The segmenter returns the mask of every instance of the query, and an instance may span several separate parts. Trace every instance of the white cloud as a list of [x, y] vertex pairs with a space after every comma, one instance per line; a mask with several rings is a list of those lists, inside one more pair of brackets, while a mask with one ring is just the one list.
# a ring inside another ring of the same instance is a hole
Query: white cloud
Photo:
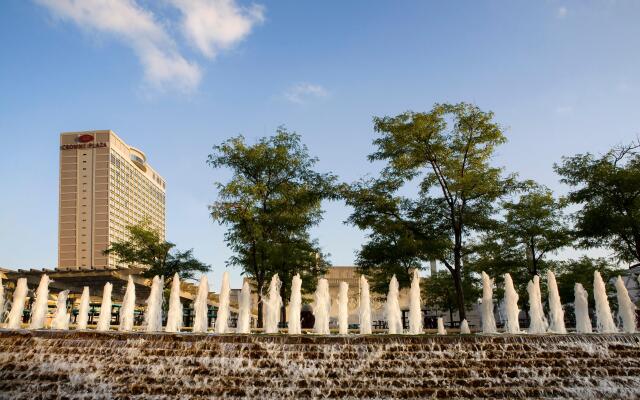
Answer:
[[562, 19], [566, 17], [568, 13], [568, 11], [567, 7], [561, 6], [556, 11], [556, 17], [560, 19]]
[[241, 7], [233, 0], [169, 0], [172, 5], [179, 9], [182, 15], [181, 28], [183, 34], [206, 57], [212, 58], [222, 49], [228, 49], [246, 37], [256, 23], [264, 21], [264, 7], [255, 4], [250, 7]]
[[288, 100], [294, 103], [301, 104], [305, 103], [309, 100], [316, 98], [323, 98], [328, 96], [328, 92], [325, 88], [320, 85], [308, 83], [299, 83], [288, 88], [284, 93], [284, 97]]

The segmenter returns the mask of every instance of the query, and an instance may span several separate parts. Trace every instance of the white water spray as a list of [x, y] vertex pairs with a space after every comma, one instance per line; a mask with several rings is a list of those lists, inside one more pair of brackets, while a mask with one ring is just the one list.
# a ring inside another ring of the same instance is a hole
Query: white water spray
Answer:
[[623, 327], [623, 332], [628, 333], [636, 333], [636, 306], [631, 300], [621, 276], [618, 277], [615, 284], [617, 293], [618, 305], [618, 316], [622, 319]]
[[133, 281], [133, 278], [129, 275], [126, 289], [122, 304], [122, 306], [119, 311], [120, 316], [120, 320], [119, 331], [132, 331], [134, 323], [135, 295], [135, 285]]
[[169, 307], [165, 329], [166, 332], [174, 333], [179, 332], [182, 326], [183, 312], [183, 308], [180, 299], [180, 278], [177, 272], [174, 277], [173, 276], [169, 300]]
[[281, 281], [276, 273], [271, 280], [269, 288], [269, 296], [266, 303], [264, 304], [265, 314], [265, 333], [278, 333], [279, 331], [278, 324], [279, 326], [281, 309], [283, 302], [280, 295]]
[[599, 272], [595, 270], [594, 275], [594, 292], [596, 311], [596, 318], [598, 330], [599, 333], [615, 333], [617, 330], [615, 325], [613, 319], [608, 300], [606, 291], [605, 284]]
[[398, 296], [399, 296], [399, 286], [395, 275], [393, 275], [390, 282], [386, 305], [385, 309], [388, 326], [388, 334], [400, 334], [403, 332], [403, 328], [401, 318], [401, 314]]
[[574, 307], [576, 322], [576, 333], [592, 333], [592, 326], [591, 321], [589, 316], [588, 305], [588, 295], [582, 284], [576, 283], [574, 287], [575, 300], [574, 301]]
[[520, 311], [518, 307], [518, 303], [519, 297], [514, 287], [513, 281], [509, 273], [504, 274], [505, 291], [504, 306], [506, 315], [505, 332], [513, 334], [521, 333], [519, 323], [519, 315]]
[[369, 287], [368, 281], [364, 275], [361, 275], [360, 280], [360, 299], [359, 312], [360, 334], [372, 334], [371, 309]]
[[209, 289], [207, 275], [202, 275], [199, 285], [195, 301], [194, 302], [194, 311], [195, 315], [194, 320], [194, 325], [191, 332], [198, 333], [206, 333], [208, 328], [208, 297]]
[[223, 274], [220, 293], [219, 296], [219, 307], [215, 324], [215, 333], [223, 334], [228, 332], [228, 321], [230, 310], [229, 311], [230, 301], [230, 292], [229, 275], [228, 271], [224, 271]]
[[0, 325], [4, 320], [5, 306], [5, 302], [4, 287], [2, 283], [2, 278], [0, 278]]
[[245, 281], [241, 290], [239, 301], [239, 313], [238, 320], [237, 333], [245, 334], [250, 333], [250, 327], [251, 319], [250, 315], [251, 309], [251, 291], [249, 283]]
[[97, 324], [96, 329], [99, 331], [109, 331], [111, 322], [112, 303], [111, 299], [112, 287], [112, 283], [106, 283], [104, 286], [99, 318]]
[[13, 299], [10, 312], [8, 316], [7, 327], [9, 329], [20, 329], [22, 321], [25, 303], [28, 290], [26, 278], [19, 278], [17, 281], [16, 287], [13, 294]]
[[291, 292], [289, 306], [289, 313], [288, 334], [301, 334], [301, 289], [302, 281], [299, 274], [296, 274], [292, 280]]
[[56, 310], [52, 319], [51, 324], [51, 329], [56, 329], [65, 330], [69, 329], [69, 325], [70, 315], [67, 311], [67, 301], [69, 293], [69, 290], [66, 290], [59, 292], [57, 300]]
[[528, 333], [533, 334], [541, 334], [546, 332], [548, 324], [544, 314], [541, 297], [540, 282], [539, 275], [534, 275], [533, 280], [528, 283], [527, 289], [529, 297], [529, 310], [530, 324], [528, 329]]
[[338, 318], [339, 334], [344, 335], [348, 334], [348, 318], [349, 314], [348, 309], [348, 291], [349, 287], [347, 282], [340, 282], [339, 290], [338, 303]]
[[410, 289], [410, 298], [409, 321], [409, 333], [415, 335], [423, 333], [423, 322], [421, 306], [420, 279], [418, 268], [413, 271], [413, 277]]
[[497, 332], [496, 324], [494, 315], [493, 292], [493, 281], [483, 270], [482, 275], [482, 279], [483, 291], [481, 308], [482, 318], [482, 325], [483, 333], [488, 334], [498, 333]]
[[315, 318], [314, 329], [315, 333], [328, 335], [330, 333], [329, 328], [329, 324], [331, 303], [327, 279], [321, 278], [318, 282], [314, 296], [313, 313]]
[[437, 322], [437, 334], [440, 335], [446, 335], [447, 332], [444, 326], [444, 322], [442, 317], [438, 317]]
[[48, 309], [48, 286], [50, 281], [48, 276], [45, 274], [43, 274], [36, 292], [35, 300], [31, 315], [31, 319], [29, 329], [42, 329], [44, 326], [44, 322]]
[[463, 319], [460, 325], [460, 334], [471, 334], [471, 332], [469, 326], [469, 325], [466, 319]]
[[89, 308], [90, 306], [90, 299], [89, 288], [88, 286], [84, 286], [80, 301], [79, 310], [78, 314], [77, 319], [76, 329], [83, 330], [87, 329]]
[[162, 315], [163, 289], [164, 279], [156, 275], [153, 279], [150, 294], [147, 300], [147, 309], [145, 315], [145, 324], [147, 332], [158, 332], [162, 330]]
[[548, 270], [547, 273], [547, 280], [549, 295], [549, 332], [561, 334], [566, 334], [567, 332], [564, 320], [564, 313], [559, 293], [555, 276], [552, 271]]

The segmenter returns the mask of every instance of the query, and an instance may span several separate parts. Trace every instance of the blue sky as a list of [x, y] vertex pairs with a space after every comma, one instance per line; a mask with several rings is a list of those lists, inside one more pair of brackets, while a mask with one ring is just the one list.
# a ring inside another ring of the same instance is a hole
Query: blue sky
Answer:
[[[551, 166], [563, 156], [588, 151], [597, 153], [640, 135], [640, 2], [632, 0], [604, 1], [383, 1], [259, 2], [224, 0], [112, 0], [101, 2], [93, 0], [7, 0], [0, 2], [0, 133], [4, 149], [0, 158], [0, 266], [14, 268], [55, 266], [57, 246], [58, 133], [65, 130], [113, 129], [130, 144], [145, 150], [152, 165], [167, 179], [167, 237], [183, 248], [194, 248], [196, 256], [214, 266], [212, 287], [218, 288], [225, 261], [230, 255], [223, 242], [224, 229], [211, 222], [206, 208], [215, 198], [214, 182], [229, 177], [224, 171], [214, 171], [204, 163], [211, 146], [240, 133], [251, 139], [271, 134], [279, 124], [301, 133], [312, 154], [320, 158], [319, 169], [334, 172], [347, 182], [376, 170], [365, 158], [372, 150], [372, 117], [412, 110], [428, 110], [436, 102], [474, 102], [483, 109], [494, 111], [510, 142], [500, 148], [495, 162], [526, 178], [535, 179], [561, 193], [565, 192]], [[350, 265], [364, 234], [342, 223], [350, 212], [342, 202], [326, 203], [325, 221], [313, 232], [336, 265]], [[239, 287], [240, 271], [231, 268], [232, 286]]]

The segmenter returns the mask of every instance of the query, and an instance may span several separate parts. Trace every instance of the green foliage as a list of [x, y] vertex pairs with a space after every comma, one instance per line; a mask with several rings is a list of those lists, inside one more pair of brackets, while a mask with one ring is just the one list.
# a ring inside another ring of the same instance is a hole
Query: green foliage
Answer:
[[562, 163], [554, 166], [556, 172], [562, 176], [561, 182], [571, 185], [572, 190], [568, 195], [568, 201], [583, 207], [574, 214], [577, 234], [583, 247], [611, 247], [619, 260], [631, 263], [640, 262], [640, 155], [638, 151], [640, 143], [633, 143], [626, 146], [616, 147], [599, 158], [589, 153], [576, 155], [572, 157], [564, 157]]
[[[427, 307], [451, 313], [459, 307], [454, 284], [449, 271], [439, 271], [423, 279], [421, 283], [422, 295], [422, 299]], [[481, 290], [480, 281], [477, 274], [472, 274], [466, 268], [463, 281], [465, 294], [465, 307], [471, 307], [481, 295]]]
[[578, 283], [582, 284], [589, 294], [589, 303], [590, 307], [594, 307], [593, 285], [595, 271], [599, 271], [606, 285], [607, 293], [611, 294], [615, 292], [615, 286], [608, 281], [620, 273], [620, 269], [603, 258], [590, 258], [585, 256], [579, 259], [563, 261], [559, 262], [555, 270], [559, 292], [563, 303], [573, 303], [574, 299], [574, 285]]

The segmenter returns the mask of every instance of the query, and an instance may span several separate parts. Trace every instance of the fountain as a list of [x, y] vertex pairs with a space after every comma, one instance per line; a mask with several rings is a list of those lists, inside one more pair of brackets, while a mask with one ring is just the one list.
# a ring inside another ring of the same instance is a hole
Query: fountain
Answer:
[[576, 283], [574, 287], [575, 298], [574, 305], [575, 314], [576, 322], [576, 333], [592, 333], [592, 327], [588, 309], [588, 295], [586, 291], [580, 283]]
[[109, 331], [110, 327], [112, 315], [112, 301], [111, 303], [112, 283], [105, 283], [103, 291], [103, 295], [100, 310], [99, 318], [97, 323], [96, 330], [101, 331]]
[[564, 314], [555, 276], [551, 270], [547, 270], [547, 280], [549, 295], [549, 332], [560, 334], [566, 334], [567, 332], [564, 321]]
[[324, 334], [326, 335], [330, 333], [329, 326], [331, 303], [328, 281], [322, 277], [318, 282], [314, 296], [313, 312], [315, 318], [314, 327], [315, 334]]
[[348, 310], [348, 291], [349, 285], [345, 282], [340, 282], [339, 290], [338, 303], [338, 318], [339, 334], [344, 335], [348, 334], [348, 327], [349, 329], [348, 318], [349, 315]]
[[617, 293], [618, 305], [619, 310], [617, 315], [622, 319], [623, 327], [623, 332], [628, 333], [636, 333], [636, 306], [631, 300], [621, 276], [618, 276], [615, 284]]
[[250, 327], [251, 321], [250, 317], [251, 305], [251, 291], [249, 283], [245, 281], [241, 290], [239, 301], [239, 311], [237, 327], [237, 333], [245, 334], [250, 333]]
[[49, 279], [47, 275], [43, 274], [36, 292], [34, 305], [32, 309], [31, 318], [29, 329], [42, 329], [44, 326], [44, 321], [47, 313], [48, 307], [48, 291]]
[[482, 320], [482, 327], [483, 333], [488, 334], [498, 333], [497, 332], [496, 324], [494, 315], [493, 292], [492, 286], [494, 281], [483, 271], [482, 274], [482, 281], [483, 291], [481, 308]]
[[599, 272], [595, 270], [594, 275], [594, 293], [596, 312], [596, 321], [599, 333], [615, 333], [617, 330], [613, 320], [606, 292], [605, 284]]
[[192, 332], [197, 333], [206, 333], [208, 329], [208, 297], [209, 289], [207, 275], [202, 275], [197, 292], [196, 298], [194, 302], [194, 311], [195, 315], [194, 320], [194, 324], [192, 328]]
[[162, 315], [163, 289], [164, 279], [156, 275], [153, 279], [150, 294], [147, 300], [147, 309], [145, 315], [145, 326], [147, 332], [158, 332], [162, 330]]
[[65, 330], [69, 329], [69, 325], [70, 315], [67, 311], [67, 301], [69, 293], [69, 290], [65, 290], [60, 292], [59, 292], [56, 305], [56, 310], [52, 319], [51, 324], [51, 329]]
[[301, 289], [302, 281], [299, 274], [296, 274], [292, 280], [291, 293], [289, 305], [289, 315], [288, 334], [301, 334]]
[[283, 302], [280, 294], [281, 282], [279, 279], [278, 274], [274, 274], [271, 280], [269, 288], [269, 296], [267, 301], [264, 305], [265, 311], [265, 333], [269, 333], [271, 334], [279, 332], [279, 326], [281, 309]]
[[401, 316], [401, 312], [398, 298], [399, 292], [399, 284], [394, 274], [390, 281], [386, 304], [385, 308], [389, 334], [401, 334], [403, 331]]
[[78, 314], [77, 319], [76, 329], [83, 330], [87, 329], [89, 308], [90, 306], [90, 301], [89, 288], [88, 286], [84, 286], [80, 301], [79, 310]]
[[471, 334], [471, 332], [469, 326], [469, 325], [466, 319], [463, 319], [460, 325], [460, 334]]
[[221, 290], [219, 296], [219, 307], [216, 320], [215, 327], [215, 332], [222, 334], [227, 333], [228, 329], [229, 307], [230, 298], [229, 300], [230, 292], [229, 275], [228, 271], [224, 271], [223, 274], [221, 286]]
[[126, 289], [122, 304], [122, 306], [119, 311], [120, 316], [120, 320], [119, 331], [133, 331], [134, 321], [135, 297], [135, 285], [133, 279], [131, 275], [129, 275]]
[[360, 334], [372, 334], [371, 308], [370, 299], [369, 285], [367, 280], [365, 276], [361, 274], [360, 281], [360, 297], [359, 312]]
[[0, 324], [4, 321], [5, 305], [4, 287], [2, 283], [2, 279], [0, 276]]
[[10, 312], [8, 316], [7, 327], [9, 329], [20, 329], [22, 321], [25, 303], [28, 290], [26, 278], [19, 278], [16, 283], [16, 287], [13, 294], [13, 299]]
[[519, 322], [519, 317], [520, 311], [518, 307], [518, 301], [519, 297], [516, 291], [510, 273], [504, 274], [505, 294], [504, 301], [506, 317], [505, 332], [513, 334], [521, 333]]
[[423, 333], [423, 321], [421, 306], [420, 279], [419, 271], [416, 267], [413, 272], [413, 277], [410, 289], [410, 297], [409, 320], [409, 333], [414, 335]]
[[446, 335], [447, 333], [447, 332], [444, 326], [444, 322], [442, 317], [438, 317], [437, 320], [437, 334], [440, 335]]
[[544, 314], [541, 297], [540, 282], [539, 275], [534, 275], [533, 280], [528, 282], [527, 290], [529, 297], [529, 312], [530, 324], [528, 329], [528, 333], [533, 334], [541, 334], [546, 332], [548, 324]]
[[180, 300], [180, 278], [178, 273], [175, 273], [172, 282], [169, 300], [169, 307], [165, 329], [166, 332], [174, 333], [179, 332], [182, 326], [183, 310]]

